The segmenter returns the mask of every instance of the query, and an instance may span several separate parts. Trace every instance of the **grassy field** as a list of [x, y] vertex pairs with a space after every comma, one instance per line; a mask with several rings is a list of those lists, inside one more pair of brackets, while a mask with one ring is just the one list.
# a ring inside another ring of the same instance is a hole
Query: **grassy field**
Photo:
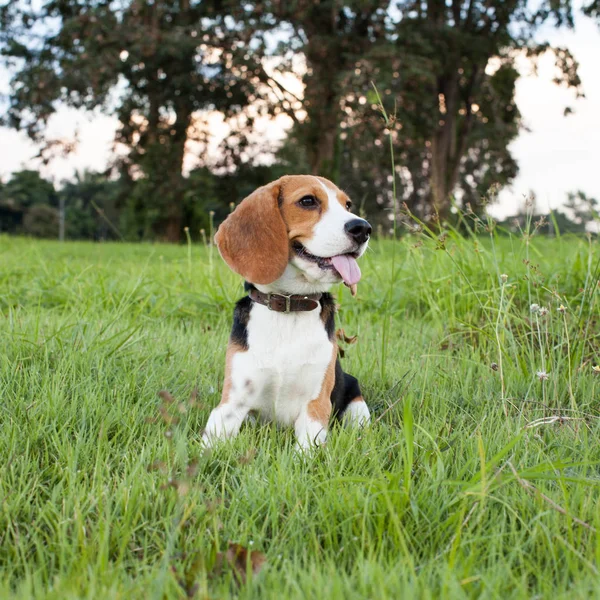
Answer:
[[233, 303], [242, 293], [239, 279], [228, 271], [216, 253], [203, 247], [38, 242], [0, 237], [0, 597], [31, 598], [434, 598], [580, 598], [600, 595], [600, 377], [593, 368], [600, 363], [598, 241], [584, 239], [464, 238], [453, 235], [438, 241], [419, 234], [396, 243], [377, 241], [362, 261], [363, 277], [356, 300], [340, 285], [339, 326], [358, 343], [343, 344], [345, 369], [359, 377], [375, 420], [364, 432], [333, 428], [327, 446], [303, 462], [293, 451], [293, 433], [268, 426], [245, 426], [239, 437], [204, 456], [198, 441], [211, 407], [218, 402]]

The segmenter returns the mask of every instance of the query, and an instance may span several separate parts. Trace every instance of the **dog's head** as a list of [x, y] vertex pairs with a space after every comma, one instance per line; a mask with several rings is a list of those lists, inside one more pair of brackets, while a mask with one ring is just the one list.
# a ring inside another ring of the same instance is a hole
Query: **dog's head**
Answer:
[[285, 176], [274, 182], [258, 189], [242, 201], [220, 226], [215, 237], [219, 251], [229, 267], [250, 282], [286, 293], [303, 293], [326, 290], [331, 284], [343, 281], [350, 286], [357, 283], [361, 275], [356, 259], [365, 252], [372, 229], [368, 222], [351, 213], [351, 202], [347, 195], [326, 179], [313, 175]]

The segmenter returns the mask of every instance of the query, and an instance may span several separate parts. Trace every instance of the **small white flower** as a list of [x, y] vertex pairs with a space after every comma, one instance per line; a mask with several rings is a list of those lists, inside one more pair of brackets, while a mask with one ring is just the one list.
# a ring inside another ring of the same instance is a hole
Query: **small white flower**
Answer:
[[530, 309], [531, 313], [536, 313], [539, 311], [540, 307], [538, 304], [535, 303], [530, 305]]
[[562, 303], [558, 308], [557, 310], [562, 313], [566, 313], [567, 309]]
[[541, 371], [537, 371], [536, 375], [541, 382], [542, 382], [548, 379], [549, 378], [549, 374], [547, 372], [543, 371], [539, 370]]
[[500, 276], [502, 283], [506, 283], [508, 279], [508, 275], [503, 273]]
[[539, 310], [539, 314], [542, 318], [543, 317], [549, 314], [549, 312], [548, 308], [544, 307], [540, 307]]

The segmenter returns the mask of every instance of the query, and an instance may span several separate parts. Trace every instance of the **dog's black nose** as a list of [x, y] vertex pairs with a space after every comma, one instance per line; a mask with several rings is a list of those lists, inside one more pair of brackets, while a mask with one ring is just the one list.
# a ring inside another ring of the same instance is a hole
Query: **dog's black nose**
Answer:
[[359, 244], [365, 243], [369, 238], [372, 231], [372, 227], [365, 219], [353, 219], [347, 222], [344, 227], [347, 234], [355, 241]]

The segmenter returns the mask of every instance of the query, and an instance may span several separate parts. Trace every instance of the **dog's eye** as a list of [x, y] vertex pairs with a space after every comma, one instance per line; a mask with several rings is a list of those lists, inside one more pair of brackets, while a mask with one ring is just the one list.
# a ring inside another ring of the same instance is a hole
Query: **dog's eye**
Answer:
[[346, 204], [346, 208], [349, 212], [351, 210], [352, 206], [352, 202], [350, 201], [349, 200]]
[[307, 196], [302, 197], [298, 202], [299, 205], [304, 208], [315, 208], [318, 206], [318, 202], [314, 196], [307, 195]]

